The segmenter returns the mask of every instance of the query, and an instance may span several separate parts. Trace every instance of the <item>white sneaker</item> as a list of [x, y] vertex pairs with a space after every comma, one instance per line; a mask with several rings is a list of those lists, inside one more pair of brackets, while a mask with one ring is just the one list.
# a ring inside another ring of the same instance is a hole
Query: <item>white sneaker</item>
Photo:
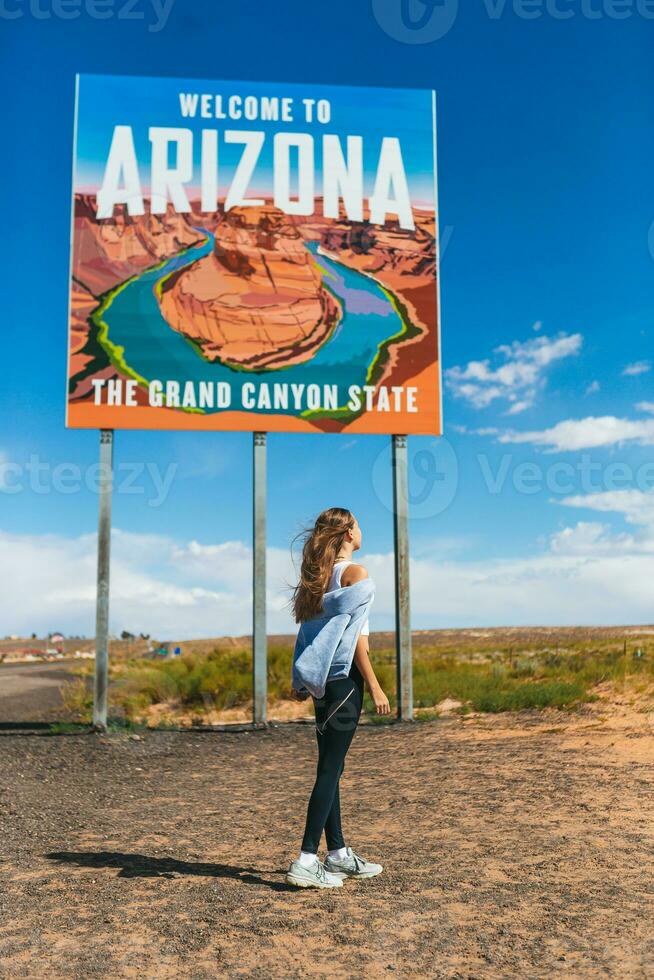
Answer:
[[349, 877], [363, 879], [371, 878], [379, 874], [383, 871], [383, 866], [379, 864], [366, 861], [358, 855], [349, 847], [346, 848], [347, 856], [339, 860], [328, 855], [325, 861], [325, 867], [328, 873], [344, 878]]
[[342, 887], [343, 883], [341, 877], [327, 872], [324, 864], [317, 857], [315, 861], [310, 867], [305, 867], [297, 859], [291, 862], [285, 878], [286, 882], [297, 887], [310, 888], [323, 888]]

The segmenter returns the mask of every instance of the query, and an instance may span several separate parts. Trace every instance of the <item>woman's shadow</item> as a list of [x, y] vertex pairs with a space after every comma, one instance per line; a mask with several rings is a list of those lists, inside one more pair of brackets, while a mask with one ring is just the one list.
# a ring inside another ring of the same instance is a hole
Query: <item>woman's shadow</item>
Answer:
[[256, 868], [236, 866], [220, 863], [209, 863], [185, 861], [167, 857], [152, 857], [144, 854], [107, 851], [90, 852], [61, 851], [48, 853], [44, 856], [49, 860], [91, 868], [119, 868], [118, 877], [132, 878], [139, 877], [162, 877], [171, 879], [179, 875], [189, 875], [220, 878], [232, 878], [248, 884], [263, 885], [277, 891], [295, 890], [285, 883], [266, 879], [262, 874], [276, 874], [285, 873], [275, 870], [263, 872]]

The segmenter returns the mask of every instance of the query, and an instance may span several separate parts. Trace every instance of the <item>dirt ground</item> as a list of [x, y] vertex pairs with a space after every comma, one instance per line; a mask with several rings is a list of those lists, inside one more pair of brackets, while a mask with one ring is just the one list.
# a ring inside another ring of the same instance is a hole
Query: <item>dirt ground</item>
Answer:
[[363, 855], [385, 864], [384, 874], [366, 882], [348, 881], [340, 891], [299, 891], [284, 885], [284, 871], [299, 844], [316, 753], [314, 727], [293, 722], [261, 731], [216, 733], [150, 731], [140, 736], [19, 734], [6, 729], [0, 736], [1, 839], [0, 974], [4, 977], [380, 977], [650, 977], [654, 975], [654, 910], [653, 735], [652, 716], [634, 711], [626, 701], [611, 708], [592, 706], [572, 714], [553, 712], [374, 726], [362, 724], [352, 744], [341, 786], [346, 837]]

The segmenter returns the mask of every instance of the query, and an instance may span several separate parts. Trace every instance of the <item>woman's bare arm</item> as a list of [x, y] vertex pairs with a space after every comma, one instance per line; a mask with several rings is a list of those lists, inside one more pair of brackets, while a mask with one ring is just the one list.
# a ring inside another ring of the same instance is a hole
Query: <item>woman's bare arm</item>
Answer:
[[369, 647], [368, 636], [361, 634], [358, 638], [354, 656], [354, 661], [362, 675], [375, 705], [376, 712], [379, 714], [390, 714], [390, 707], [388, 699], [384, 693], [377, 679], [369, 657]]
[[362, 675], [365, 683], [371, 693], [374, 688], [379, 685], [369, 657], [369, 647], [368, 636], [360, 634], [355, 648], [354, 661]]
[[[358, 639], [354, 657], [354, 661], [361, 673], [374, 703], [377, 714], [390, 714], [389, 702], [377, 679], [369, 657], [369, 643], [368, 636], [361, 634]], [[362, 565], [352, 564], [345, 569], [342, 575], [341, 584], [345, 586], [350, 586], [368, 577], [367, 570]]]

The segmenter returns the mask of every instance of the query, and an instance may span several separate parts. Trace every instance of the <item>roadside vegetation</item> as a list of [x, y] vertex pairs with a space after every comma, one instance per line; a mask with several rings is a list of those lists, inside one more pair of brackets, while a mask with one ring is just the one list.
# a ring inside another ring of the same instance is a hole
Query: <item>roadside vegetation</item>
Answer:
[[[511, 644], [501, 647], [478, 641], [467, 643], [453, 635], [451, 645], [444, 641], [432, 646], [416, 644], [414, 648], [414, 700], [418, 717], [436, 717], [442, 704], [459, 713], [512, 711], [549, 708], [570, 709], [596, 699], [601, 685], [607, 684], [643, 694], [654, 692], [654, 636], [634, 637], [621, 643], [614, 638], [552, 646], [535, 642], [528, 646]], [[251, 704], [251, 653], [246, 647], [239, 649], [217, 649], [200, 653], [186, 649], [183, 655], [172, 659], [127, 659], [114, 662], [111, 668], [111, 712], [128, 722], [173, 723], [184, 715], [187, 723], [202, 724], [210, 714]], [[292, 648], [289, 644], [269, 647], [268, 688], [272, 716], [275, 703], [290, 701], [290, 672]], [[64, 688], [65, 707], [70, 718], [81, 722], [90, 720], [92, 699], [88, 678], [94, 667], [89, 662], [79, 669], [81, 677]], [[394, 650], [382, 647], [371, 652], [376, 672], [395, 709], [395, 673]], [[382, 721], [371, 712], [372, 704], [367, 693], [364, 708], [371, 721]]]

